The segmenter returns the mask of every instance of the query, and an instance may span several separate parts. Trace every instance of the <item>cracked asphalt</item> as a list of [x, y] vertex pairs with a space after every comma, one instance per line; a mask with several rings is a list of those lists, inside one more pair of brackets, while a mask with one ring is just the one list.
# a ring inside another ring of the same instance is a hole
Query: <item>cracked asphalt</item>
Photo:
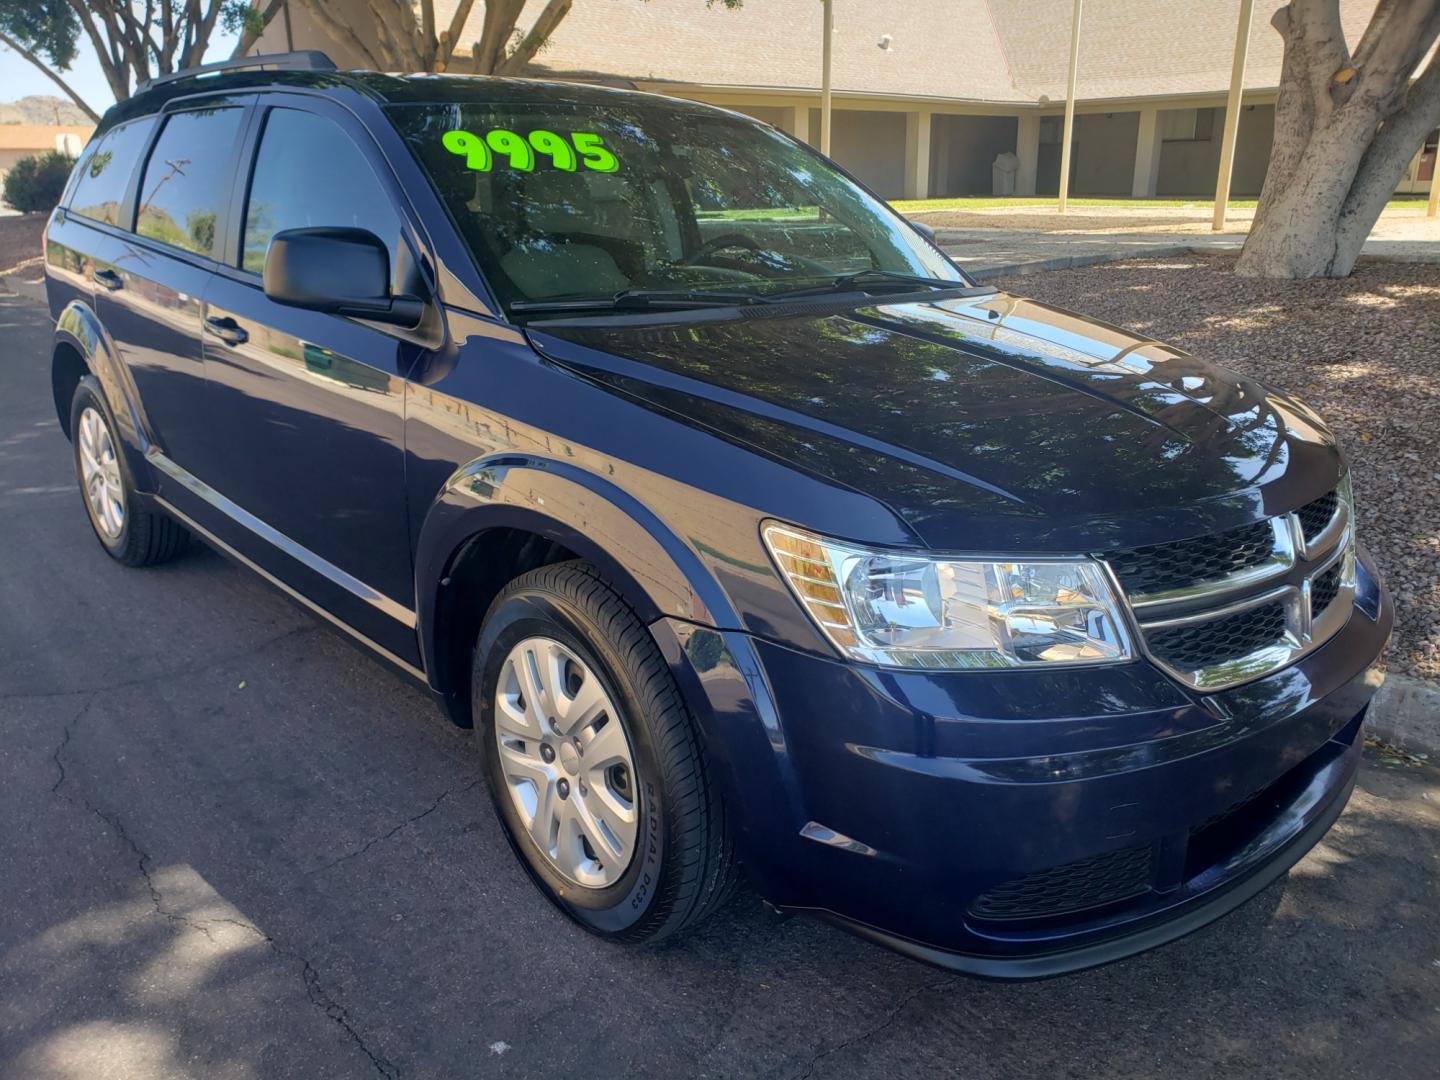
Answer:
[[0, 1078], [59, 1078], [598, 1077], [1209, 1076], [1434, 1078], [1440, 1047], [1440, 772], [1370, 754], [1350, 808], [1324, 843], [1284, 880], [1220, 923], [1155, 952], [1100, 970], [1038, 984], [986, 984], [928, 969], [805, 918], [780, 919], [746, 895], [682, 943], [630, 952], [583, 935], [542, 902], [510, 855], [490, 809], [468, 733], [451, 728], [425, 695], [241, 569], [200, 548], [167, 567], [135, 572], [109, 562], [91, 536], [49, 399], [47, 316], [33, 302], [0, 296]]

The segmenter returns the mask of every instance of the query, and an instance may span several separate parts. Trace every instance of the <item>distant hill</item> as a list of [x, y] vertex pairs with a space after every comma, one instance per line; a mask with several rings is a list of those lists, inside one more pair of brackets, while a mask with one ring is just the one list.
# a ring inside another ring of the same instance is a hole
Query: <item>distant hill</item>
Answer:
[[92, 123], [82, 110], [68, 99], [49, 95], [30, 95], [11, 102], [0, 102], [0, 124], [39, 124], [84, 125]]

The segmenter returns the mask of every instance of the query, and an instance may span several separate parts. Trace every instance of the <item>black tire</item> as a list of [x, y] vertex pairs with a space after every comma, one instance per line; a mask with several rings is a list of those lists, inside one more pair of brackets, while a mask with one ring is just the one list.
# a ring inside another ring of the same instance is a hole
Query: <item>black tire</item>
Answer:
[[[108, 555], [126, 566], [141, 567], [166, 562], [181, 553], [188, 544], [189, 533], [171, 517], [157, 510], [137, 490], [126, 459], [115, 422], [96, 380], [88, 375], [80, 380], [72, 397], [70, 413], [70, 429], [76, 476], [92, 531]], [[102, 525], [87, 494], [82, 457], [81, 420], [88, 408], [98, 413], [113, 447], [115, 462], [123, 491], [124, 520], [116, 535]]]
[[[698, 733], [658, 647], [635, 613], [587, 562], [573, 561], [543, 567], [517, 578], [493, 601], [478, 635], [472, 666], [472, 706], [489, 789], [509, 842], [543, 894], [578, 924], [597, 935], [626, 942], [659, 941], [698, 923], [723, 903], [732, 892], [736, 871], [723, 803], [708, 771]], [[495, 697], [505, 659], [517, 642], [536, 636], [554, 638], [581, 658], [600, 678], [618, 712], [635, 761], [635, 790], [639, 798], [639, 847], [623, 876], [607, 888], [587, 888], [563, 877], [530, 837], [501, 772], [495, 740]]]

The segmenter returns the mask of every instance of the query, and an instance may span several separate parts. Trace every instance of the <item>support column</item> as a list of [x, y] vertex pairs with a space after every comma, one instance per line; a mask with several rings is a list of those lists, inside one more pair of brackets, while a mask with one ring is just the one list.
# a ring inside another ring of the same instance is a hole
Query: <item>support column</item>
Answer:
[[904, 190], [906, 199], [924, 199], [929, 197], [932, 113], [926, 110], [906, 113], [906, 156]]
[[1141, 109], [1137, 140], [1132, 188], [1132, 196], [1137, 198], [1154, 197], [1157, 193], [1158, 177], [1162, 147], [1161, 134], [1158, 122], [1158, 109], [1151, 107]]
[[1015, 194], [1019, 196], [1032, 196], [1036, 195], [1040, 129], [1040, 115], [1035, 112], [1025, 112], [1018, 117], [1016, 145], [1016, 152], [1018, 163]]
[[1233, 165], [1243, 94], [1243, 87], [1254, 0], [1241, 0], [1230, 88], [1228, 93], [1212, 223], [1212, 231], [1223, 231], [1228, 207]]
[[832, 116], [832, 67], [833, 17], [832, 0], [823, 0], [822, 25], [822, 76], [821, 87], [820, 152], [826, 156], [830, 156], [831, 146]]
[[1067, 96], [1062, 131], [1058, 204], [1058, 213], [1066, 213], [1070, 182], [1071, 160], [1076, 87], [1083, 0], [1074, 0], [1070, 54], [1067, 81]]
[[810, 107], [807, 102], [786, 108], [782, 129], [800, 141], [806, 143], [810, 143]]

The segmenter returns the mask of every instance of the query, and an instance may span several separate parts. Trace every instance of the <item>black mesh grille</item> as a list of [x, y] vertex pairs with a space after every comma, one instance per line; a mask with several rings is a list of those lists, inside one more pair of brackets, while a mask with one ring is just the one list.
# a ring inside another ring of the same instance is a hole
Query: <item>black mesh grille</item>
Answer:
[[1033, 919], [1065, 914], [1109, 904], [1138, 895], [1149, 889], [1153, 875], [1151, 845], [1118, 851], [1057, 867], [998, 885], [983, 893], [971, 904], [970, 911], [975, 917], [991, 920]]
[[1343, 566], [1343, 559], [1313, 580], [1311, 587], [1311, 605], [1312, 617], [1319, 617], [1334, 600], [1339, 591]]
[[1268, 520], [1203, 537], [1137, 548], [1111, 556], [1109, 561], [1121, 585], [1132, 595], [1159, 592], [1217, 579], [1265, 563], [1270, 556], [1274, 545], [1274, 533]]
[[1334, 491], [1313, 501], [1300, 509], [1297, 513], [1303, 533], [1307, 541], [1313, 541], [1333, 519], [1338, 505], [1338, 496]]
[[1195, 670], [1241, 657], [1260, 647], [1278, 642], [1286, 630], [1286, 613], [1283, 604], [1273, 603], [1255, 607], [1227, 617], [1166, 629], [1156, 629], [1148, 631], [1147, 640], [1151, 652], [1160, 659], [1180, 670]]

